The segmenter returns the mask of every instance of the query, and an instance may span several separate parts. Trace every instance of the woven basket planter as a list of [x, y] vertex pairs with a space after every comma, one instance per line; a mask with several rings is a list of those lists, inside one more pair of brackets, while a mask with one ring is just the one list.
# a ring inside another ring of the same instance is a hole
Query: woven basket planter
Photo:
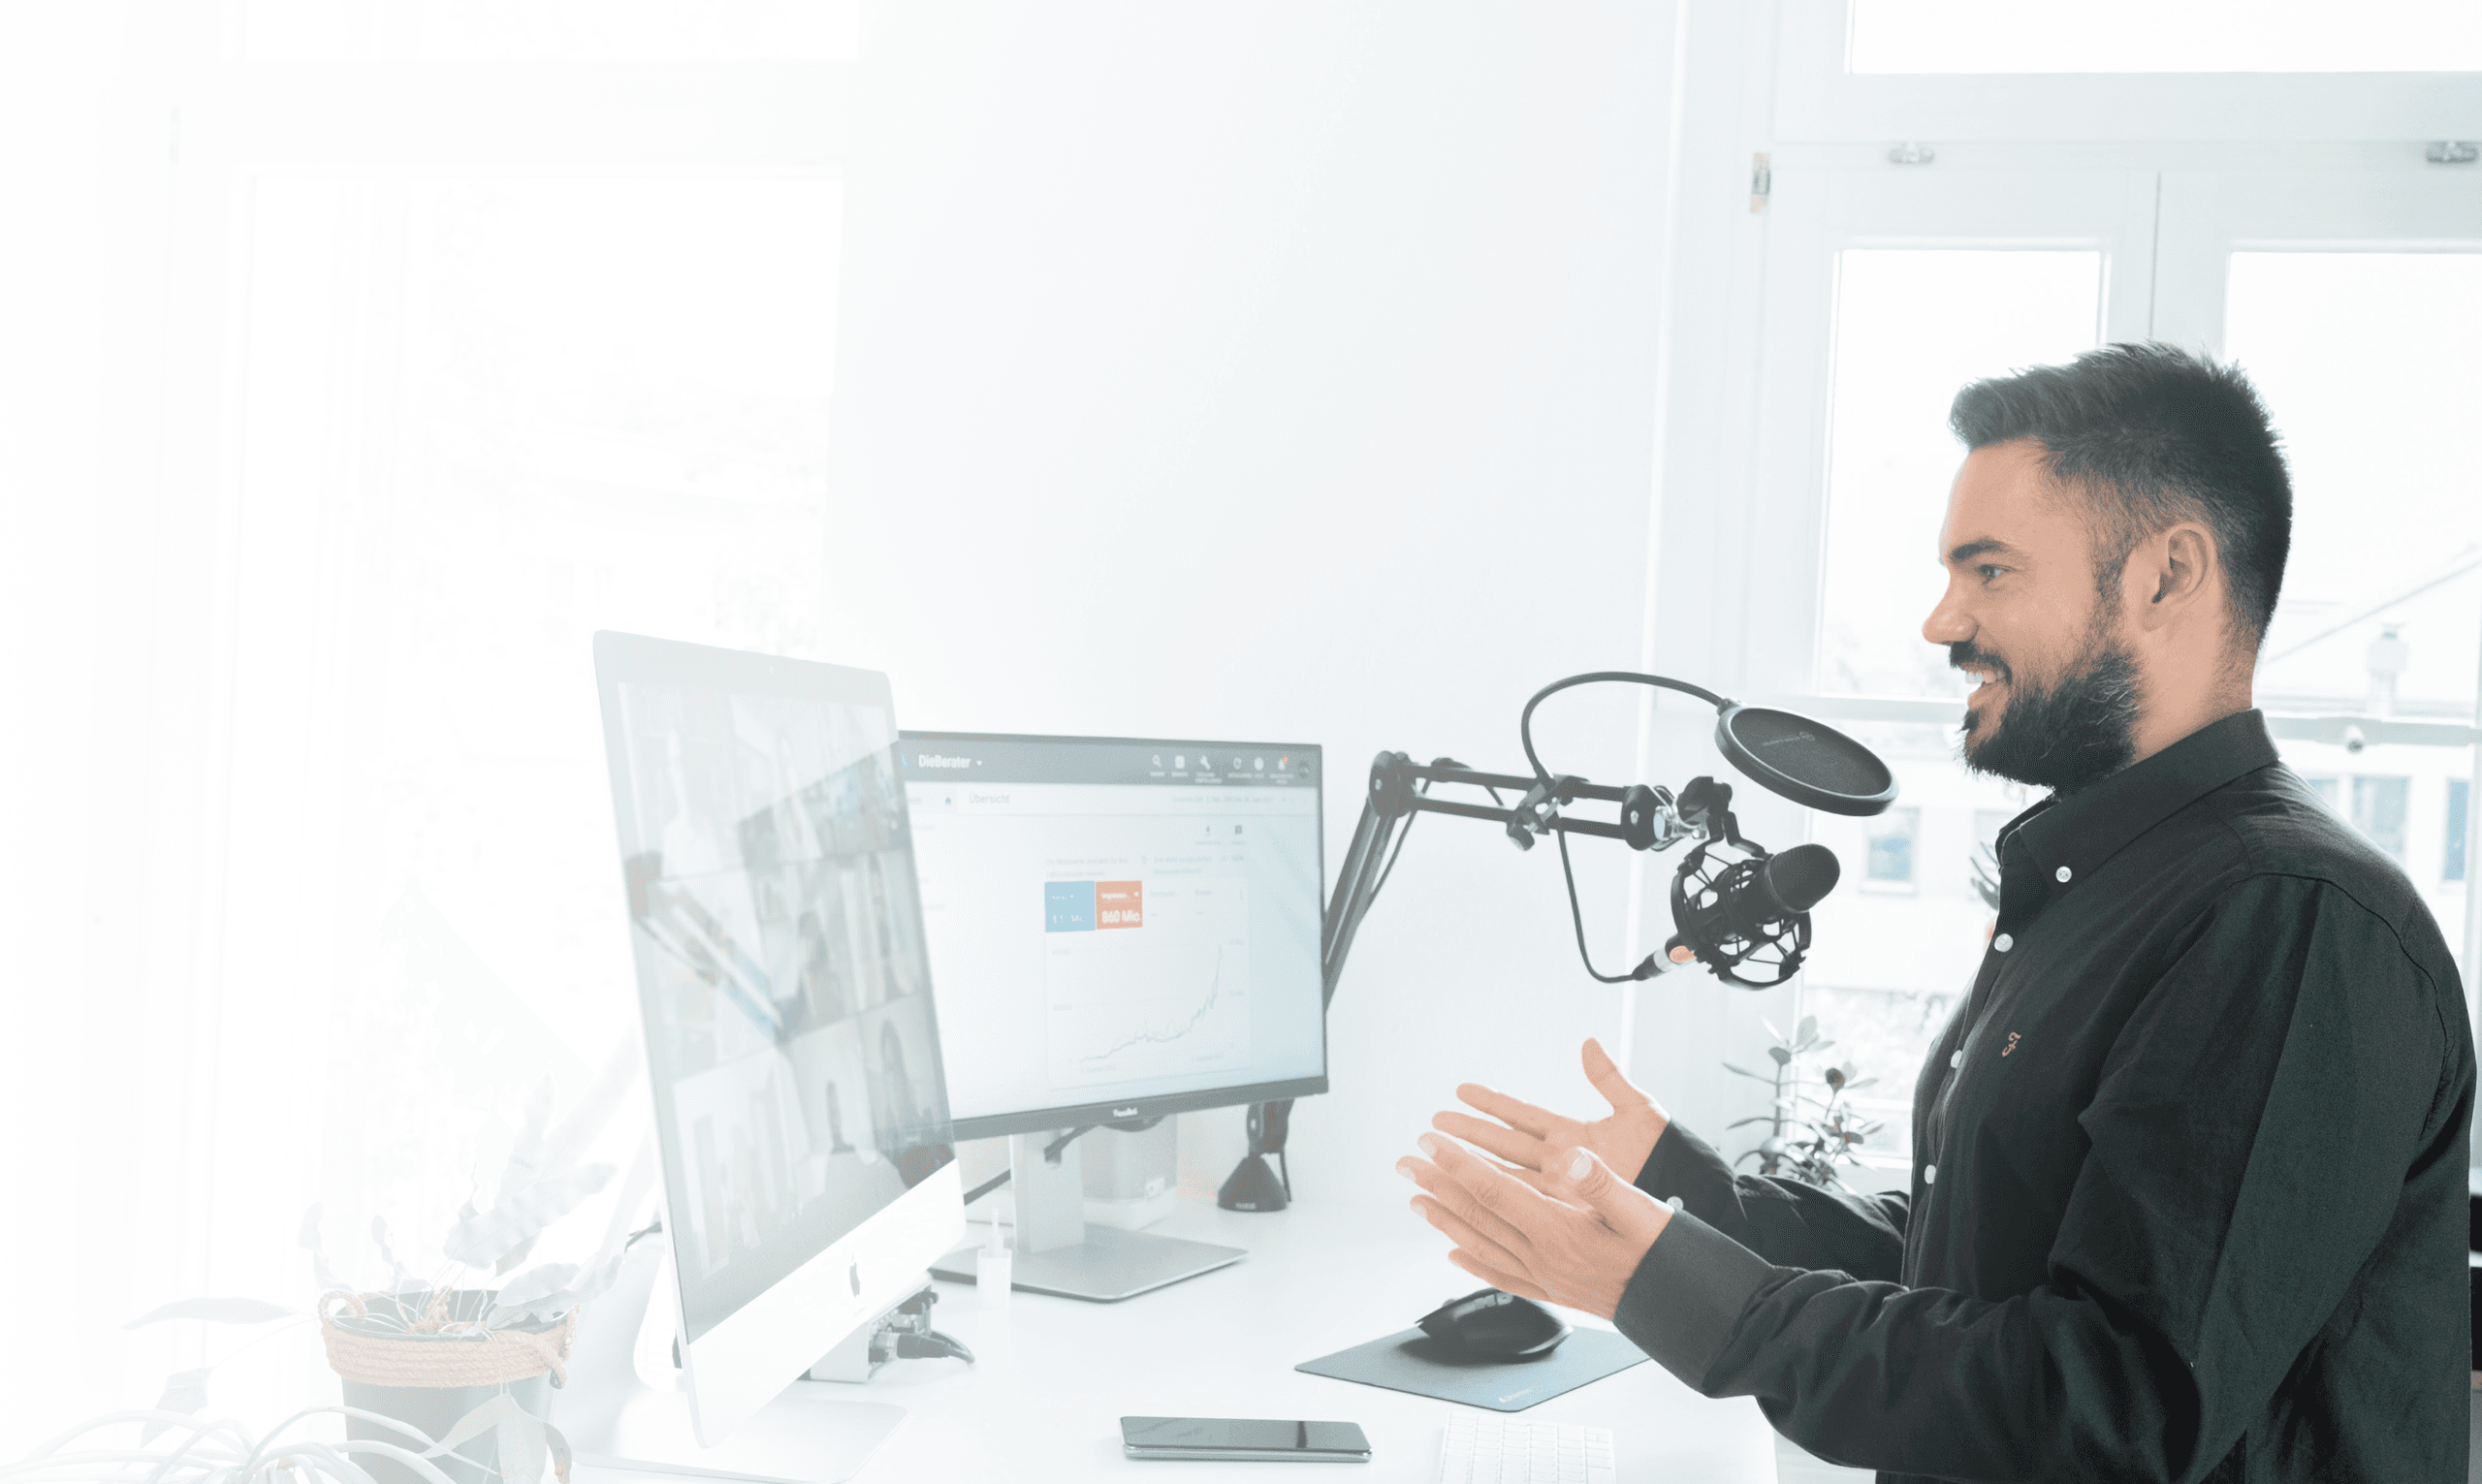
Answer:
[[[437, 1438], [490, 1398], [504, 1392], [534, 1417], [548, 1416], [551, 1389], [563, 1384], [576, 1310], [553, 1321], [524, 1321], [485, 1334], [477, 1320], [490, 1309], [493, 1295], [479, 1289], [399, 1295], [334, 1291], [323, 1296], [318, 1307], [329, 1364], [342, 1379], [344, 1405], [396, 1419]], [[433, 1461], [459, 1484], [492, 1484], [498, 1465], [495, 1435], [489, 1429]], [[421, 1484], [415, 1473], [392, 1460], [363, 1456], [361, 1463], [382, 1484]], [[402, 1444], [402, 1436], [360, 1419], [349, 1419], [348, 1437]]]

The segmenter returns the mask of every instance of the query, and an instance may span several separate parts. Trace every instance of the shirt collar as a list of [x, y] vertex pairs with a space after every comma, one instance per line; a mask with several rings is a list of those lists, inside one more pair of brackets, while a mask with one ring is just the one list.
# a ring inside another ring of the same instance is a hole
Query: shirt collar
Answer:
[[2041, 881], [2044, 900], [2083, 879], [2137, 838], [2180, 809], [2239, 777], [2278, 761], [2261, 710], [2253, 709], [2219, 719], [2074, 796], [2042, 800], [2002, 830], [1997, 846], [2003, 868], [2003, 890], [2021, 881]]

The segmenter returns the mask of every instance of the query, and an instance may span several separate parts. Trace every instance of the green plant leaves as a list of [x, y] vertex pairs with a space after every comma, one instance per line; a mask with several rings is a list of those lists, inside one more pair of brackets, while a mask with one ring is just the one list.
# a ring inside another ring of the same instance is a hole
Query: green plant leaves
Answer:
[[[208, 1403], [205, 1382], [211, 1372], [207, 1369], [199, 1369], [171, 1373], [167, 1378], [165, 1388], [155, 1406], [155, 1410], [194, 1415]], [[141, 1446], [145, 1445], [174, 1424], [160, 1420], [149, 1423], [142, 1432]]]
[[570, 1449], [564, 1437], [543, 1419], [525, 1411], [508, 1392], [498, 1393], [461, 1418], [421, 1457], [435, 1458], [491, 1430], [502, 1484], [534, 1484], [543, 1477], [548, 1458], [559, 1479], [567, 1476]]
[[610, 1164], [595, 1164], [536, 1180], [499, 1202], [491, 1212], [468, 1215], [450, 1231], [441, 1247], [447, 1257], [475, 1268], [490, 1268], [604, 1186], [615, 1171]]

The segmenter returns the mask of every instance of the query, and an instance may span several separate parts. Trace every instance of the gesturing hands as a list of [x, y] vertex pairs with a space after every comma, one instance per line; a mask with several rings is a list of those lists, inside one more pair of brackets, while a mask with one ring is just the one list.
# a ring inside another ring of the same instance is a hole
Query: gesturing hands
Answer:
[[1636, 1269], [1671, 1218], [1671, 1210], [1620, 1179], [1588, 1149], [1568, 1150], [1556, 1175], [1538, 1175], [1539, 1189], [1434, 1133], [1424, 1133], [1417, 1142], [1427, 1158], [1400, 1158], [1397, 1168], [1424, 1191], [1413, 1199], [1413, 1208], [1456, 1244], [1450, 1262], [1503, 1291], [1609, 1318]]
[[[1669, 1123], [1665, 1111], [1627, 1080], [1595, 1039], [1582, 1046], [1584, 1073], [1613, 1110], [1593, 1122], [1571, 1119], [1472, 1083], [1456, 1089], [1460, 1099], [1497, 1121], [1443, 1111], [1416, 1143], [1426, 1158], [1402, 1157], [1396, 1169], [1423, 1188], [1413, 1208], [1457, 1244], [1449, 1258], [1460, 1268], [1502, 1290], [1609, 1318], [1638, 1265], [1671, 1218], [1671, 1209], [1631, 1184]], [[1509, 1162], [1504, 1165], [1478, 1157], [1440, 1134], [1464, 1140]]]
[[1453, 1111], [1439, 1113], [1432, 1121], [1434, 1128], [1499, 1156], [1518, 1168], [1510, 1173], [1543, 1190], [1548, 1152], [1588, 1148], [1625, 1183], [1635, 1180], [1669, 1122], [1665, 1111], [1626, 1078], [1595, 1038], [1584, 1041], [1580, 1056], [1586, 1077], [1613, 1109], [1609, 1116], [1589, 1122], [1562, 1116], [1477, 1084], [1461, 1084], [1455, 1091], [1460, 1100], [1500, 1121], [1491, 1122]]

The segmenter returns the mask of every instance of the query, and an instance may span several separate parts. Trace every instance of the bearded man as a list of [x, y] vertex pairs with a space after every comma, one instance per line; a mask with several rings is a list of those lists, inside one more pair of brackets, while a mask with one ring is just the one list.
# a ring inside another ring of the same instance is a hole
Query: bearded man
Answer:
[[1445, 1112], [1399, 1169], [1423, 1187], [1415, 1208], [1455, 1241], [1454, 1262], [1505, 1290], [1603, 1315], [1687, 1384], [1709, 1396], [1753, 1395], [1778, 1430], [1826, 1460], [1880, 1469], [1881, 1480], [2464, 1480], [2467, 1446], [2466, 1167], [2476, 1074], [2461, 982], [2435, 923], [2399, 868], [2341, 823], [2277, 756], [2250, 694], [2254, 659], [2277, 596], [2289, 545], [2291, 491], [2274, 430], [2242, 372], [2165, 346], [2130, 344], [1964, 388], [1951, 416], [1966, 448], [1936, 548], [1949, 584], [1922, 633], [1981, 682], [1967, 700], [1962, 756], [1971, 768], [2051, 791], [2000, 834], [2000, 910], [1973, 986], [1919, 1074], [1909, 1190], [1865, 1196], [1741, 1176], [1586, 1045], [1587, 1072], [1613, 1111], [1578, 1121], [1470, 1084], [1458, 1095], [1485, 1118]]

